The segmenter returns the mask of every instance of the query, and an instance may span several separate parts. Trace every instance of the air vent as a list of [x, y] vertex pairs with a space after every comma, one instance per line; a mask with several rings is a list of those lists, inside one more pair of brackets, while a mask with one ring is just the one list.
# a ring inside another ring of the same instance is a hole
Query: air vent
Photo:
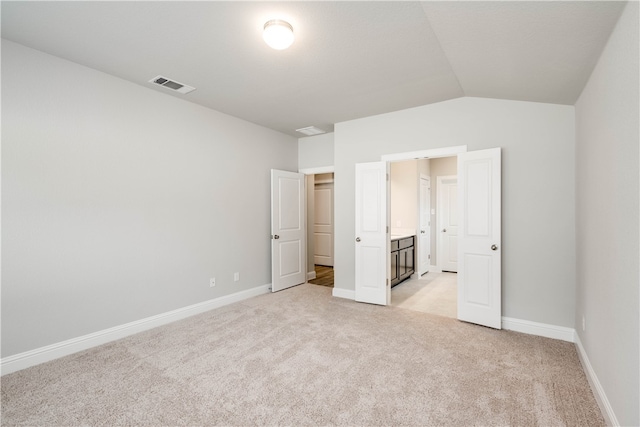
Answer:
[[178, 82], [167, 78], [162, 76], [158, 76], [148, 81], [151, 83], [164, 87], [168, 89], [182, 94], [186, 94], [196, 89], [195, 88]]
[[323, 134], [327, 132], [323, 130], [312, 126], [308, 126], [308, 127], [301, 128], [295, 130], [308, 136]]

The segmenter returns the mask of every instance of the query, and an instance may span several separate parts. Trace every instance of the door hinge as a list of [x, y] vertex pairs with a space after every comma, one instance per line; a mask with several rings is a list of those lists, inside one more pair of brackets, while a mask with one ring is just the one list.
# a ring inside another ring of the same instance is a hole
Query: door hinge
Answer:
[[389, 226], [386, 226], [386, 232], [388, 235], [389, 231]]
[[429, 259], [431, 259], [431, 255], [429, 253], [428, 258]]
[[386, 176], [386, 180], [389, 181], [390, 180], [390, 176], [387, 172]]

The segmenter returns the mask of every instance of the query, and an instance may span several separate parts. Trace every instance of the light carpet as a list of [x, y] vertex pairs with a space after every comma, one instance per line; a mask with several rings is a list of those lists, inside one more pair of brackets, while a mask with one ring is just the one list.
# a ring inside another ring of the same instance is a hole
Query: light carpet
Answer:
[[278, 293], [260, 296], [2, 377], [1, 384], [2, 425], [70, 425], [137, 425], [144, 426], [183, 425], [202, 426], [225, 425], [475, 426], [601, 426], [605, 424], [580, 365], [574, 344], [507, 331], [498, 331], [416, 311], [363, 304], [330, 296], [331, 288], [306, 284]]
[[457, 274], [444, 272], [442, 273], [434, 273], [430, 272], [417, 279], [410, 279], [392, 288], [391, 295], [391, 305], [394, 306], [452, 318], [457, 318]]

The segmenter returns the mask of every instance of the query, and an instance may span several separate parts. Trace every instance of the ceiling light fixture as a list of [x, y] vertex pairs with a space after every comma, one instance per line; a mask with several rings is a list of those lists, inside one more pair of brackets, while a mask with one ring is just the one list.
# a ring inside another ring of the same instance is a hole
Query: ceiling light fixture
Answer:
[[263, 38], [270, 47], [277, 50], [282, 50], [288, 48], [294, 42], [293, 27], [289, 23], [283, 20], [274, 19], [267, 21], [264, 25]]

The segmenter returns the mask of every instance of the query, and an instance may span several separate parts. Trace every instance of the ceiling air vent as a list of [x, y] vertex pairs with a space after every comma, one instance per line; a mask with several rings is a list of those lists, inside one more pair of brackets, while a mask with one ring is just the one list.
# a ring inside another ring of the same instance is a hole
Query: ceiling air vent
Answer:
[[310, 136], [322, 134], [326, 133], [324, 130], [317, 128], [313, 126], [309, 126], [307, 127], [301, 128], [295, 130], [308, 136]]
[[178, 82], [167, 78], [162, 76], [158, 76], [148, 81], [150, 82], [163, 87], [182, 94], [186, 94], [196, 89], [195, 88]]

